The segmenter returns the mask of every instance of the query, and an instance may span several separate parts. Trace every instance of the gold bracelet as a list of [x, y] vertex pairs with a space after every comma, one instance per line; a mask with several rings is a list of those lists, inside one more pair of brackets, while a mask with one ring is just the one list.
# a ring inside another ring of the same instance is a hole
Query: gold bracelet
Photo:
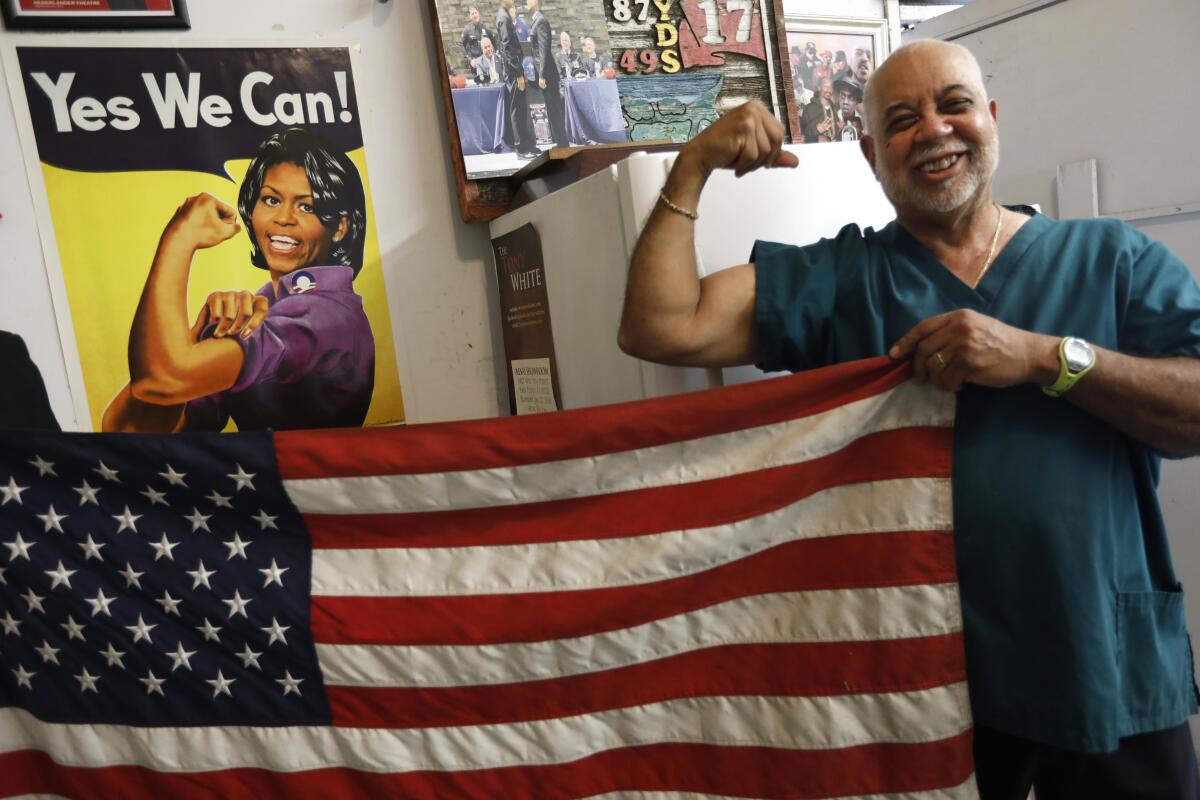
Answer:
[[676, 204], [666, 195], [665, 190], [660, 190], [659, 200], [663, 204], [670, 210], [685, 217], [694, 221], [698, 219], [698, 213], [684, 208]]

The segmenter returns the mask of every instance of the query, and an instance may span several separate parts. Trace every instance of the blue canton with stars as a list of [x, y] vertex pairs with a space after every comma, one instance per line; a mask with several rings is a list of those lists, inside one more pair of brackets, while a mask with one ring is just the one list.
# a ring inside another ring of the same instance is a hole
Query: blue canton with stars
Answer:
[[328, 724], [331, 719], [309, 626], [311, 556], [305, 524], [283, 490], [269, 434], [96, 435], [0, 432], [0, 706], [16, 706], [50, 722], [144, 725], [269, 725]]

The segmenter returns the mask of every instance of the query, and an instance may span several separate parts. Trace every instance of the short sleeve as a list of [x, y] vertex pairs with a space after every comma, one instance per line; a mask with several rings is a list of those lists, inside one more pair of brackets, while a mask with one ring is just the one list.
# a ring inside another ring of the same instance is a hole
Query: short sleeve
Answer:
[[1130, 228], [1129, 235], [1134, 239], [1135, 251], [1128, 284], [1129, 288], [1119, 327], [1119, 350], [1135, 355], [1160, 356], [1200, 356], [1200, 288], [1188, 268], [1165, 246]]
[[763, 241], [756, 242], [750, 258], [756, 270], [755, 320], [759, 341], [760, 359], [756, 366], [765, 371], [800, 370], [823, 366], [830, 351], [830, 334], [837, 293], [836, 250], [834, 240], [823, 239], [817, 243], [803, 247]]
[[320, 354], [320, 343], [323, 314], [315, 313], [315, 304], [321, 302], [320, 295], [296, 296], [282, 300], [276, 304], [258, 329], [248, 339], [234, 338], [244, 350], [244, 364], [232, 391], [237, 392], [259, 383], [271, 382], [288, 384], [301, 379], [314, 369]]

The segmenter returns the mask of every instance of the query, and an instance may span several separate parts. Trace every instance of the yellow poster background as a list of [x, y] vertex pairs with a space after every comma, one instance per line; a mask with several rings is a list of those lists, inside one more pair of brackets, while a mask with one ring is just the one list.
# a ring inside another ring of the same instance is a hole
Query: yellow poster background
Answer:
[[[129, 379], [127, 352], [130, 327], [162, 231], [180, 204], [189, 197], [206, 191], [236, 208], [238, 192], [250, 158], [225, 162], [228, 179], [201, 172], [180, 171], [80, 172], [41, 165], [80, 362], [92, 428], [99, 431], [103, 410]], [[366, 196], [367, 223], [363, 266], [353, 285], [361, 296], [375, 341], [375, 385], [365, 425], [403, 422], [404, 411], [391, 322], [388, 309], [364, 149], [346, 153], [360, 172]], [[255, 292], [269, 280], [269, 273], [251, 265], [249, 234], [245, 229], [229, 241], [195, 254], [188, 287], [188, 319], [194, 321], [211, 291], [243, 289]]]

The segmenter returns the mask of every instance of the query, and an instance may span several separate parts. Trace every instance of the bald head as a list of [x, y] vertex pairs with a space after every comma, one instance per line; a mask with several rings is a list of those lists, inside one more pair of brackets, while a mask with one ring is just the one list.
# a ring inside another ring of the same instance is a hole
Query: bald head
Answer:
[[937, 40], [919, 40], [903, 46], [892, 53], [876, 70], [866, 85], [863, 101], [868, 131], [877, 132], [883, 122], [883, 114], [894, 100], [898, 90], [913, 86], [916, 81], [929, 80], [934, 73], [943, 72], [949, 67], [957, 76], [960, 82], [972, 88], [986, 103], [987, 95], [979, 65], [971, 52], [961, 45]]

